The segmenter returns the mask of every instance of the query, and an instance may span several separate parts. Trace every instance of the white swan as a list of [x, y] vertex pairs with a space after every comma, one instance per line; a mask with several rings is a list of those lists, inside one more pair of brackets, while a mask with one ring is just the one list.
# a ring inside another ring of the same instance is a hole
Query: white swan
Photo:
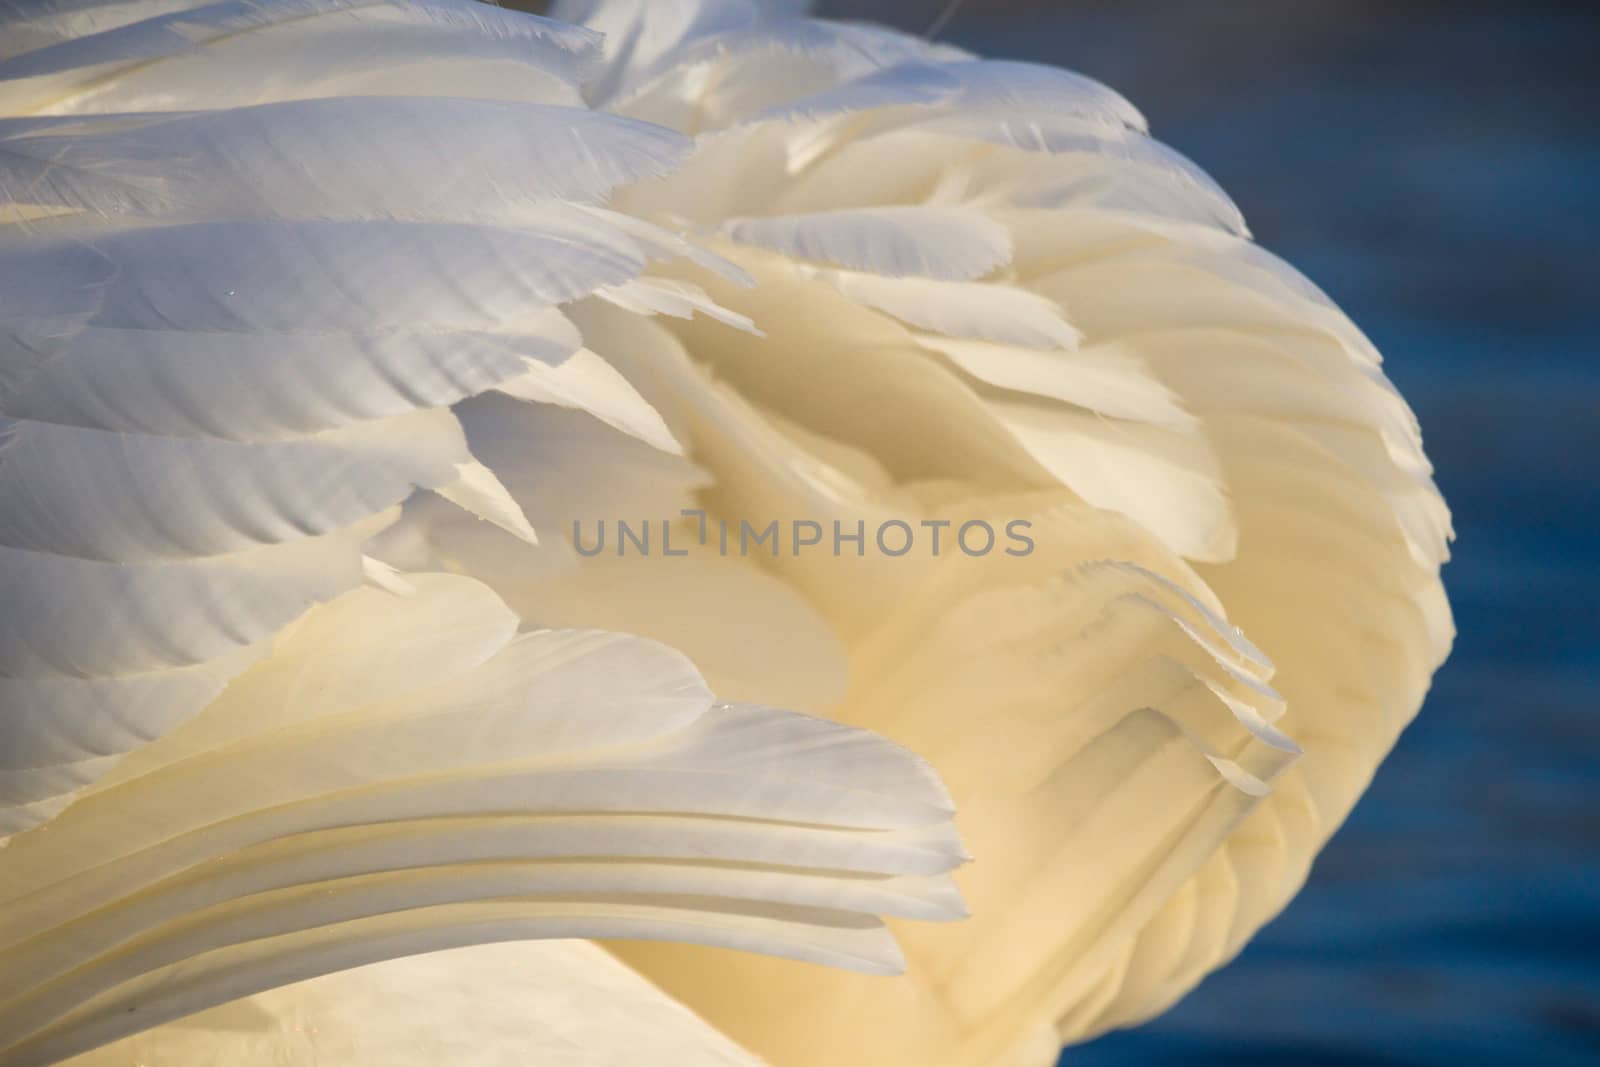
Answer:
[[[779, 0], [561, 3], [550, 21], [459, 0], [11, 0], [0, 4], [0, 995], [0, 1065], [512, 1064], [1043, 1065], [1067, 1042], [1159, 1013], [1282, 908], [1419, 703], [1453, 633], [1438, 574], [1451, 532], [1412, 418], [1362, 334], [1303, 277], [1250, 242], [1235, 206], [1109, 89], [1061, 70], [987, 60], [873, 27], [808, 20]], [[604, 523], [635, 522], [656, 546], [584, 543]]]

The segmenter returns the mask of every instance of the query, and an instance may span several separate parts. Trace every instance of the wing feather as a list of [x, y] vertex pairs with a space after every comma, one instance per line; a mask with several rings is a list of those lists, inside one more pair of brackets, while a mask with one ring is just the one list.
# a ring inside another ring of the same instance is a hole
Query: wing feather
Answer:
[[222, 555], [332, 533], [404, 501], [417, 487], [434, 488], [456, 481], [456, 465], [470, 459], [459, 423], [448, 410], [434, 409], [366, 423], [308, 438], [256, 444], [136, 435], [42, 423], [0, 421], [0, 500], [28, 501], [28, 507], [9, 509], [0, 518], [0, 546], [111, 562], [144, 563]]
[[1009, 233], [982, 214], [957, 208], [926, 206], [900, 206], [729, 220], [722, 231], [735, 241], [796, 257], [899, 278], [910, 276], [962, 281], [981, 276], [1010, 260]]
[[[0, 970], [29, 980], [0, 986], [0, 1044], [11, 1062], [43, 1062], [234, 996], [396, 954], [514, 937], [681, 937], [876, 971], [895, 968], [899, 957], [875, 912], [941, 919], [960, 910], [945, 874], [965, 857], [949, 826], [948, 794], [925, 763], [885, 741], [849, 728], [757, 707], [717, 704], [687, 659], [665, 647], [618, 634], [553, 630], [516, 636], [490, 612], [471, 639], [411, 664], [409, 678], [372, 680], [371, 657], [398, 654], [449, 612], [497, 603], [470, 579], [424, 575], [397, 616], [384, 592], [363, 589], [307, 618], [221, 700], [99, 780], [44, 833], [15, 837], [0, 868]], [[399, 634], [401, 645], [361, 643], [370, 621]], [[320, 704], [283, 706], [284, 685], [305, 686]], [[270, 717], [247, 724], [238, 711], [259, 707]]]
[[[645, 267], [645, 256], [629, 238], [585, 213], [547, 207], [536, 228], [482, 227], [450, 224], [371, 221], [301, 221], [189, 223], [97, 233], [86, 242], [105, 265], [84, 282], [96, 301], [91, 325], [124, 329], [273, 333], [318, 332], [367, 332], [427, 324], [433, 328], [512, 332], [531, 311], [584, 296], [597, 287], [627, 281]], [[82, 258], [60, 238], [39, 237], [9, 241], [0, 250], [6, 271], [26, 275], [44, 271], [71, 278], [58, 266], [65, 257]]]
[[[148, 17], [115, 24], [80, 21], [57, 32], [90, 31], [9, 56], [0, 66], [0, 79], [9, 84], [16, 112], [91, 113], [184, 109], [199, 100], [211, 108], [337, 95], [467, 95], [579, 104], [576, 85], [596, 55], [598, 37], [582, 28], [455, 0], [217, 0], [149, 12]], [[382, 35], [383, 49], [369, 48], [376, 35]]]
[[8, 120], [0, 123], [0, 194], [13, 202], [106, 215], [183, 215], [193, 218], [402, 218], [432, 221], [510, 221], [520, 209], [553, 201], [598, 201], [620, 184], [659, 175], [675, 167], [688, 151], [688, 140], [673, 131], [616, 116], [551, 105], [450, 97], [334, 98], [278, 102], [223, 110], [109, 117]]
[[13, 342], [18, 378], [0, 397], [0, 409], [16, 419], [132, 434], [252, 442], [301, 438], [356, 422], [405, 414], [419, 408], [442, 407], [503, 384], [526, 371], [528, 359], [551, 364], [566, 358], [581, 342], [555, 309], [529, 316], [513, 334], [449, 331], [397, 330], [381, 333], [308, 333], [278, 334], [85, 327], [60, 338]]
[[[759, 1067], [756, 1060], [595, 944], [576, 940], [544, 940], [479, 946], [387, 961], [284, 987], [191, 1017], [180, 1027], [160, 1027], [84, 1055], [74, 1067], [108, 1067], [135, 1062], [204, 1062], [207, 1057], [238, 1067], [258, 1067], [319, 1057], [355, 1061], [364, 1056], [393, 1067], [430, 1067], [444, 1061], [463, 1067], [486, 1067], [509, 1058], [536, 1061], [546, 1067], [584, 1067], [597, 1061], [691, 1063], [712, 1067]], [[455, 1020], [455, 1028], [438, 1027], [440, 1017]]]

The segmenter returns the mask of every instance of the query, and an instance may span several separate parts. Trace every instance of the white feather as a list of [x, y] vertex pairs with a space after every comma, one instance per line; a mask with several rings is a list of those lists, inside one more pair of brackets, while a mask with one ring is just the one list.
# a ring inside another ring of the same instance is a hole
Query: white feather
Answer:
[[877, 109], [904, 107], [934, 107], [980, 111], [1004, 108], [1025, 109], [1033, 108], [1093, 119], [1105, 125], [1144, 129], [1144, 119], [1126, 100], [1102, 84], [1072, 72], [1029, 63], [970, 59], [940, 62], [906, 62], [846, 83], [821, 94], [802, 98], [752, 116], [755, 121], [811, 121]]
[[1011, 242], [1005, 230], [980, 213], [959, 208], [923, 206], [900, 206], [728, 220], [721, 230], [735, 241], [792, 256], [894, 277], [917, 276], [960, 282], [979, 277], [1008, 262]]
[[315, 603], [331, 599], [362, 582], [359, 545], [394, 517], [384, 513], [326, 535], [183, 562], [122, 563], [76, 559], [51, 553], [0, 547], [0, 592], [9, 608], [0, 621], [0, 674], [15, 677], [54, 675], [100, 677], [199, 664], [252, 644], [276, 632]]
[[846, 296], [862, 304], [878, 308], [909, 324], [948, 337], [1001, 343], [1035, 349], [1075, 349], [1079, 336], [1059, 307], [1029, 290], [1008, 285], [941, 281], [919, 278], [896, 278], [863, 272], [829, 271], [821, 276]]
[[281, 102], [216, 111], [0, 122], [0, 194], [15, 202], [75, 209], [97, 214], [173, 215], [219, 218], [405, 218], [435, 221], [515, 221], [520, 209], [554, 200], [597, 201], [622, 183], [654, 176], [673, 168], [688, 151], [688, 140], [671, 131], [614, 116], [541, 104], [442, 97], [338, 98]]
[[16, 374], [10, 389], [0, 389], [0, 410], [18, 419], [165, 437], [206, 437], [237, 441], [272, 441], [314, 434], [356, 422], [404, 414], [416, 409], [447, 405], [500, 385], [525, 372], [530, 359], [551, 365], [567, 358], [582, 342], [558, 310], [542, 309], [519, 318], [514, 334], [400, 329], [370, 333], [251, 333], [196, 330], [83, 327], [56, 337], [12, 339], [5, 358]]
[[127, 329], [239, 332], [368, 332], [426, 324], [433, 328], [514, 332], [533, 310], [583, 296], [599, 286], [624, 282], [642, 270], [646, 259], [632, 240], [586, 213], [545, 207], [535, 228], [481, 227], [455, 224], [354, 221], [190, 223], [92, 234], [85, 248], [42, 236], [0, 244], [0, 266], [25, 275], [48, 272], [94, 300], [93, 325]]
[[[492, 1067], [506, 1057], [523, 1054], [536, 1040], [544, 1067], [587, 1067], [597, 1061], [693, 1063], [709, 1067], [760, 1067], [757, 1061], [596, 944], [576, 940], [545, 940], [477, 946], [387, 961], [280, 988], [190, 1017], [181, 1027], [161, 1027], [80, 1056], [73, 1067], [115, 1067], [167, 1057], [178, 1063], [200, 1063], [210, 1058], [233, 1067], [265, 1067], [319, 1057], [349, 1062], [367, 1056], [390, 1067], [432, 1067], [446, 1060], [457, 1067]], [[455, 1019], [459, 1030], [441, 1030], [434, 1020]]]
[[1172, 426], [1192, 425], [1194, 421], [1178, 402], [1177, 396], [1138, 358], [1109, 345], [1085, 347], [1070, 353], [1026, 348], [1018, 346], [924, 335], [917, 336], [918, 345], [942, 356], [974, 380], [1000, 389], [1054, 399], [1112, 417]]
[[494, 471], [477, 460], [469, 460], [456, 465], [457, 479], [432, 488], [444, 499], [530, 544], [538, 544], [538, 536], [519, 505]]
[[0, 500], [29, 502], [0, 514], [0, 546], [129, 564], [222, 555], [331, 533], [402, 502], [416, 487], [435, 488], [455, 481], [455, 466], [468, 460], [466, 444], [454, 417], [443, 409], [372, 421], [311, 438], [256, 444], [126, 434], [33, 422], [0, 422]]
[[1212, 453], [1194, 433], [1151, 424], [1113, 423], [1090, 414], [1052, 410], [1037, 404], [996, 399], [991, 406], [1031, 455], [1089, 503], [1129, 515], [1182, 556], [1207, 562], [1231, 559], [1237, 545], [1237, 532], [1221, 472]]
[[551, 365], [531, 361], [523, 374], [498, 384], [499, 391], [522, 400], [559, 406], [584, 411], [610, 426], [665, 452], [681, 455], [684, 447], [674, 438], [659, 414], [616, 369], [592, 351], [581, 347], [564, 361]]
[[760, 333], [748, 317], [727, 310], [711, 300], [700, 287], [690, 283], [668, 279], [640, 278], [622, 284], [597, 290], [595, 296], [619, 307], [642, 314], [663, 314], [679, 318], [690, 318], [698, 312], [747, 333]]
[[183, 110], [197, 105], [215, 108], [338, 95], [455, 95], [497, 97], [564, 104], [578, 103], [576, 84], [595, 55], [598, 38], [581, 28], [529, 17], [462, 0], [224, 0], [193, 4], [15, 55], [0, 63], [0, 77], [12, 85], [15, 112], [85, 113]]

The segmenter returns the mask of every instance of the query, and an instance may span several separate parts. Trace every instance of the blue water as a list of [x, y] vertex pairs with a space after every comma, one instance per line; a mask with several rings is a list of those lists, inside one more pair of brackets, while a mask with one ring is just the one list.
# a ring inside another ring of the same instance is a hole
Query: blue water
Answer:
[[[1386, 354], [1389, 373], [1416, 408], [1459, 534], [1446, 575], [1461, 636], [1427, 703], [1351, 819], [1318, 862], [1308, 889], [1234, 962], [1159, 1021], [1066, 1052], [1067, 1067], [1541, 1065], [1600, 1064], [1600, 450], [1600, 20], [1593, 5], [1220, 0], [1033, 3], [969, 0], [944, 36], [979, 52], [1073, 66], [1119, 88], [1147, 113], [1157, 134], [1201, 163], [1237, 198], [1260, 241], [1295, 262], [1345, 306]], [[824, 4], [824, 9], [924, 29], [942, 2]]]

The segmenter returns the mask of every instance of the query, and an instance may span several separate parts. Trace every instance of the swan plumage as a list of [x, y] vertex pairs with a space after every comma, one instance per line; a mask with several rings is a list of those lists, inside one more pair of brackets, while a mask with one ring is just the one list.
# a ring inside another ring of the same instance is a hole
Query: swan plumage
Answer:
[[[1239, 210], [1200, 170], [1150, 137], [1133, 105], [1091, 80], [756, 0], [561, 2], [548, 20], [458, 0], [46, 0], [0, 6], [0, 800], [0, 1063], [302, 1062], [316, 1053], [406, 1063], [627, 1062], [653, 1042], [681, 1063], [1042, 1065], [1069, 1041], [1156, 1014], [1230, 957], [1285, 904], [1418, 705], [1453, 633], [1438, 574], [1452, 533], [1413, 419], [1362, 333], [1304, 277], [1251, 242]], [[834, 551], [725, 551], [693, 529], [802, 519], [835, 536]], [[580, 530], [620, 517], [673, 527], [688, 558], [586, 552]], [[965, 529], [1027, 529], [1028, 552], [968, 551]], [[947, 539], [866, 552], [889, 525]]]

